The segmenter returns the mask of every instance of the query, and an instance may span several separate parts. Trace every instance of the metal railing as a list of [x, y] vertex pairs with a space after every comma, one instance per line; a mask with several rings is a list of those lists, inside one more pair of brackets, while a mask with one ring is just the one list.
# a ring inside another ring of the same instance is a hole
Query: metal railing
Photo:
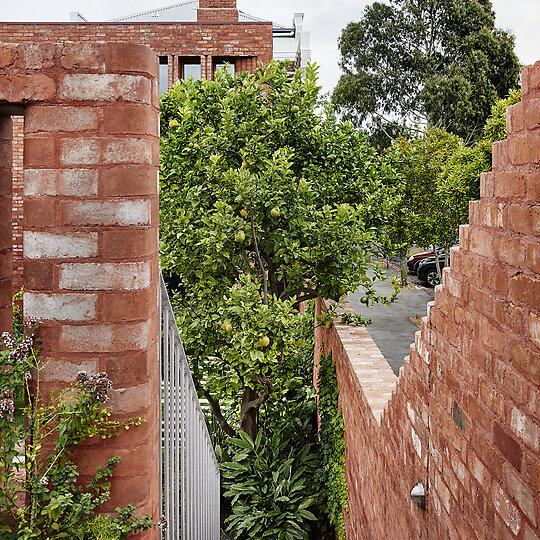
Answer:
[[160, 274], [160, 305], [161, 343], [160, 350], [161, 430], [162, 512], [168, 526], [162, 530], [161, 539], [169, 540], [220, 540], [220, 475], [218, 465], [193, 381], [164, 281]]

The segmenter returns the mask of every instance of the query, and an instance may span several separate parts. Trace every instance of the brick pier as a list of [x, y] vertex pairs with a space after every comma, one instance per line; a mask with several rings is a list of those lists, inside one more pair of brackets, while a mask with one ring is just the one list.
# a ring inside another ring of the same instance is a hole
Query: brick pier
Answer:
[[[106, 370], [114, 385], [111, 404], [118, 419], [144, 415], [147, 422], [112, 439], [85, 444], [77, 454], [82, 480], [94, 475], [96, 466], [115, 454], [123, 458], [113, 478], [111, 500], [104, 510], [133, 503], [139, 513], [148, 513], [159, 521], [159, 473], [158, 256], [158, 212], [157, 171], [159, 162], [157, 56], [147, 47], [130, 44], [40, 44], [0, 45], [0, 114], [0, 171], [0, 248], [2, 255], [0, 269], [0, 326], [7, 329], [10, 325], [9, 305], [12, 287], [21, 276], [15, 261], [22, 255], [16, 238], [12, 243], [11, 199], [13, 158], [11, 139], [23, 122], [6, 116], [15, 108], [24, 114], [24, 216], [22, 220], [24, 305], [25, 314], [44, 320], [42, 358], [48, 364], [39, 381], [44, 393], [72, 383], [80, 369], [92, 373]], [[157, 530], [139, 537], [157, 538]]]

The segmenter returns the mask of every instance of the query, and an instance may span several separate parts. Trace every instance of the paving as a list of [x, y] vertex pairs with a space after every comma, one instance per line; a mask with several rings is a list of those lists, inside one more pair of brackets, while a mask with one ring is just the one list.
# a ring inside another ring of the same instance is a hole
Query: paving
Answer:
[[[399, 371], [404, 362], [404, 357], [409, 354], [409, 345], [414, 342], [414, 334], [420, 328], [409, 319], [412, 318], [420, 318], [426, 315], [427, 303], [433, 300], [434, 293], [433, 289], [422, 286], [415, 276], [409, 276], [409, 285], [401, 290], [397, 299], [391, 306], [377, 305], [368, 307], [360, 301], [365, 292], [361, 289], [346, 298], [357, 313], [368, 319], [372, 319], [372, 324], [367, 326], [367, 330], [388, 362], [395, 374], [399, 376]], [[393, 275], [399, 276], [398, 267], [391, 264], [388, 270], [383, 266], [390, 281], [376, 283], [375, 289], [378, 293], [388, 296], [392, 295], [392, 288], [391, 279]]]

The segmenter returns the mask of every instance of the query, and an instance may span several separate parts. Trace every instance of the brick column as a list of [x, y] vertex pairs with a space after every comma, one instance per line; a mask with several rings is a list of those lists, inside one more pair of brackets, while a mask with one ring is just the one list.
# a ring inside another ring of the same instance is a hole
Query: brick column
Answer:
[[11, 299], [12, 295], [12, 221], [11, 217], [12, 195], [12, 121], [10, 116], [0, 116], [0, 332], [11, 331], [12, 325]]
[[[80, 369], [92, 373], [106, 371], [114, 384], [111, 405], [117, 418], [145, 416], [147, 422], [112, 439], [85, 444], [76, 454], [81, 480], [88, 480], [108, 457], [119, 455], [123, 459], [112, 480], [111, 500], [103, 510], [134, 503], [139, 514], [149, 513], [158, 521], [159, 499], [158, 228], [157, 172], [159, 156], [158, 121], [158, 61], [154, 53], [145, 46], [112, 43], [105, 45], [84, 44], [11, 46], [11, 61], [0, 73], [0, 102], [30, 102], [25, 111], [24, 192], [24, 314], [42, 319], [42, 358], [47, 364], [39, 382], [45, 394], [72, 383]], [[139, 537], [157, 539], [157, 530]]]

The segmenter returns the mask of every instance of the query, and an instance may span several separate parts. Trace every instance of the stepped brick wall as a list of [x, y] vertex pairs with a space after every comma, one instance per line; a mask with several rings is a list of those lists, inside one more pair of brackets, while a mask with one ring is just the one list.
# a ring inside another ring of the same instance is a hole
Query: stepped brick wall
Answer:
[[[112, 498], [104, 510], [133, 502], [140, 513], [150, 513], [157, 522], [159, 518], [159, 469], [158, 266], [158, 215], [157, 172], [159, 155], [157, 57], [148, 47], [130, 44], [78, 44], [31, 43], [16, 45], [0, 45], [0, 299], [0, 326], [9, 328], [12, 281], [10, 274], [12, 244], [11, 205], [13, 155], [10, 140], [15, 131], [10, 115], [16, 106], [24, 108], [24, 158], [23, 277], [25, 314], [42, 319], [42, 359], [48, 363], [39, 380], [44, 394], [72, 383], [80, 369], [92, 373], [106, 371], [114, 384], [111, 404], [118, 419], [145, 415], [147, 422], [112, 439], [87, 444], [77, 452], [82, 479], [88, 479], [106, 459], [117, 454], [123, 458], [112, 480]], [[157, 539], [157, 530], [140, 536]]]
[[[329, 330], [317, 328], [317, 342], [334, 355], [340, 390], [340, 403], [347, 432], [347, 475], [350, 499], [350, 516], [347, 520], [348, 539], [511, 539], [532, 540], [540, 537], [540, 95], [540, 62], [522, 70], [523, 101], [507, 110], [508, 139], [493, 145], [493, 172], [481, 176], [481, 199], [470, 204], [470, 224], [460, 228], [460, 248], [453, 248], [450, 268], [444, 270], [443, 284], [436, 288], [434, 304], [430, 305], [398, 380], [364, 329], [337, 324]], [[410, 500], [410, 489], [420, 481], [427, 489], [427, 509], [420, 509]]]

